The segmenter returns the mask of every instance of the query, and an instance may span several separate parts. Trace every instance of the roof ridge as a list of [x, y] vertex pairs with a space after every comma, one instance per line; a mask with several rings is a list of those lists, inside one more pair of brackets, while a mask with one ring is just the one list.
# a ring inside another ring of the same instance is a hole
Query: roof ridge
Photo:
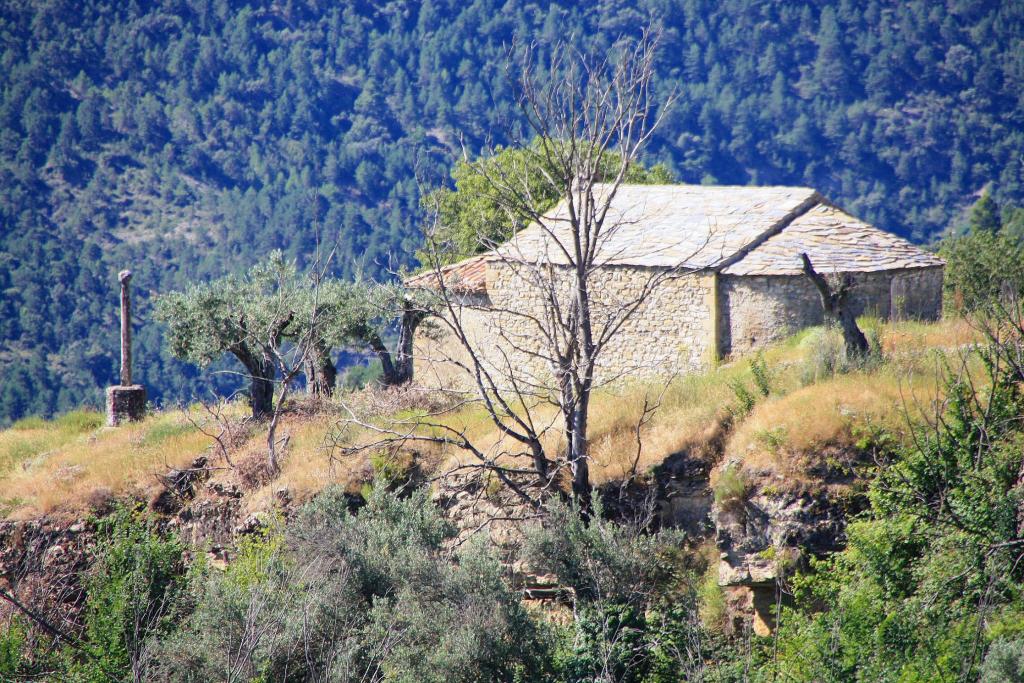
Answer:
[[812, 189], [811, 195], [762, 233], [754, 239], [749, 241], [730, 256], [722, 259], [717, 263], [712, 265], [710, 269], [716, 272], [720, 272], [745, 258], [748, 254], [756, 249], [769, 239], [781, 232], [795, 220], [817, 206], [822, 205], [831, 205], [826, 198], [817, 191]]

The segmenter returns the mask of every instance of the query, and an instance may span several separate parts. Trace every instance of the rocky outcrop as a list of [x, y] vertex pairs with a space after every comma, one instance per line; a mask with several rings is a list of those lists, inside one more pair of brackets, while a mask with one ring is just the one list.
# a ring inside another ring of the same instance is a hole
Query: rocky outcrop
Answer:
[[801, 487], [780, 488], [774, 476], [751, 482], [745, 497], [715, 503], [712, 514], [719, 554], [718, 579], [734, 607], [752, 616], [754, 631], [760, 635], [767, 635], [773, 630], [775, 605], [788, 597], [780, 587], [781, 580], [812, 557], [821, 557], [840, 550], [846, 546], [846, 523], [849, 516], [861, 510], [865, 503], [862, 497], [853, 494], [852, 478], [846, 474], [838, 477], [833, 476]]
[[[19, 601], [34, 612], [45, 616], [54, 625], [70, 630], [86, 596], [81, 582], [84, 574], [93, 560], [96, 541], [93, 527], [85, 521], [44, 520], [0, 522], [0, 588], [6, 593], [16, 595]], [[0, 623], [5, 619], [14, 606], [3, 601], [0, 605]]]

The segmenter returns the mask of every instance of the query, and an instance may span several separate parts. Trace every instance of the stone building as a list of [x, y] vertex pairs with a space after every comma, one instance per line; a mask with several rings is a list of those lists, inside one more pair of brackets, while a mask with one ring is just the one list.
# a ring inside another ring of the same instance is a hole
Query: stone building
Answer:
[[[739, 356], [781, 339], [802, 328], [822, 323], [823, 313], [817, 290], [802, 272], [800, 254], [805, 252], [822, 275], [850, 275], [854, 283], [850, 301], [858, 314], [867, 313], [886, 319], [937, 319], [942, 311], [943, 262], [936, 256], [843, 212], [811, 188], [628, 185], [620, 187], [612, 201], [590, 293], [597, 309], [628, 300], [658, 273], [665, 275], [603, 353], [600, 368], [605, 377], [666, 374], [701, 370], [724, 358]], [[541, 313], [541, 295], [521, 273], [520, 267], [548, 264], [552, 273], [565, 268], [566, 260], [552, 244], [551, 234], [566, 228], [564, 202], [548, 213], [548, 231], [534, 224], [497, 249], [443, 269], [444, 283], [456, 295], [462, 326], [489, 363], [538, 378], [550, 370], [527, 351], [542, 345], [536, 325], [530, 325], [530, 312]], [[451, 385], [459, 374], [449, 360], [463, 357], [449, 335], [426, 332], [417, 340], [417, 375], [421, 381]], [[437, 286], [437, 275], [429, 272], [406, 281], [409, 286]]]

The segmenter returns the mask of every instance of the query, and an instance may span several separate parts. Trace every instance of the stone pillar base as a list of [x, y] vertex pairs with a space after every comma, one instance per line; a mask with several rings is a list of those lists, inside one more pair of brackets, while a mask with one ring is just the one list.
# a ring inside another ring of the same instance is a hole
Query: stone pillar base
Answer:
[[144, 386], [136, 384], [129, 386], [111, 386], [106, 389], [106, 409], [108, 426], [117, 426], [126, 421], [134, 421], [139, 420], [144, 416], [146, 404], [146, 391]]

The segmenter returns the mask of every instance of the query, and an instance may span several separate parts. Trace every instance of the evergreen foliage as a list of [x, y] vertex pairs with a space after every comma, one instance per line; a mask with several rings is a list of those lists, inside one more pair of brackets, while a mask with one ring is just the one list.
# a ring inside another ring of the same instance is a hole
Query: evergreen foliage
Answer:
[[211, 575], [200, 587], [198, 606], [176, 638], [166, 642], [165, 668], [158, 680], [377, 681], [428, 682], [513, 681], [517, 671], [536, 681], [538, 634], [516, 596], [502, 580], [498, 563], [478, 549], [461, 552], [453, 563], [442, 546], [452, 538], [453, 530], [440, 516], [424, 490], [402, 500], [378, 486], [358, 516], [349, 515], [345, 493], [329, 489], [308, 505], [291, 527], [242, 544], [238, 559], [222, 575]]
[[[789, 680], [830, 682], [870, 680], [928, 681], [943, 680], [977, 680], [982, 670], [986, 680], [1012, 680], [1019, 675], [1019, 640], [1024, 622], [1024, 571], [1021, 566], [1021, 488], [1024, 398], [1019, 367], [1005, 361], [1020, 350], [1016, 347], [990, 346], [980, 352], [985, 372], [979, 377], [962, 368], [949, 372], [946, 409], [932, 426], [921, 428], [912, 444], [880, 456], [883, 466], [869, 487], [870, 510], [848, 526], [848, 548], [813, 565], [814, 571], [795, 578], [797, 608], [783, 610], [776, 659], [764, 667], [765, 680], [784, 673]], [[983, 655], [993, 639], [988, 660]]]
[[947, 308], [956, 313], [970, 313], [990, 309], [1008, 296], [1013, 297], [1024, 297], [1024, 232], [1020, 231], [1022, 217], [1020, 208], [1007, 211], [1008, 219], [1001, 227], [998, 222], [998, 207], [986, 194], [972, 208], [969, 229], [965, 235], [950, 237], [943, 241], [940, 247], [940, 255], [946, 260], [944, 301]]
[[423, 216], [418, 187], [446, 185], [450, 161], [464, 146], [473, 157], [490, 141], [503, 145], [523, 137], [513, 89], [502, 66], [513, 38], [545, 44], [574, 35], [583, 49], [603, 54], [614, 40], [652, 24], [663, 32], [654, 99], [679, 93], [650, 149], [650, 162], [661, 162], [678, 181], [811, 185], [871, 223], [917, 238], [931, 237], [984, 185], [999, 204], [1022, 202], [1020, 153], [1024, 150], [1022, 31], [1024, 8], [1019, 2], [896, 0], [764, 3], [741, 0], [644, 0], [638, 3], [548, 3], [434, 0], [327, 4], [311, 0], [272, 4], [218, 0], [165, 0], [153, 2], [3, 2], [0, 24], [0, 422], [100, 403], [102, 387], [116, 381], [116, 272], [130, 265], [136, 274], [136, 375], [158, 403], [204, 393], [198, 370], [171, 357], [151, 320], [150, 292], [185, 288], [191, 282], [242, 273], [275, 248], [304, 267], [313, 257], [317, 223], [324, 242], [340, 244], [335, 274], [373, 276], [412, 260]]

